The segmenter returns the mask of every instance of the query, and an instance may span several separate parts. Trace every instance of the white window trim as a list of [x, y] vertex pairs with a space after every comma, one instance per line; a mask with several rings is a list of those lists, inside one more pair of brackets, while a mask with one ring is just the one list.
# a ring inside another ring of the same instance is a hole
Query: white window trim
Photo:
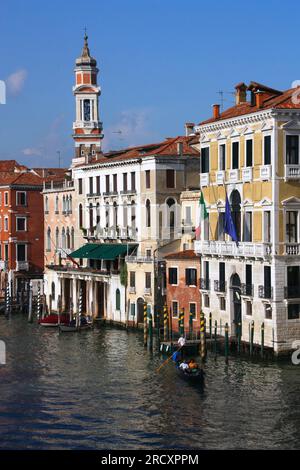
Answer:
[[[4, 206], [7, 207], [9, 206], [9, 193], [10, 192], [6, 191], [4, 193]], [[7, 204], [6, 201], [6, 194], [7, 196]]]
[[[16, 205], [20, 207], [26, 207], [27, 205], [27, 192], [25, 191], [16, 191]], [[18, 204], [18, 195], [20, 194], [25, 194], [25, 203], [24, 205]]]
[[[6, 232], [10, 231], [9, 230], [9, 219], [6, 215], [4, 218], [4, 223], [3, 230]], [[7, 219], [7, 228], [5, 228], [6, 223], [5, 222]]]
[[18, 258], [17, 253], [18, 255], [18, 246], [21, 245], [25, 245], [25, 260], [22, 261], [24, 262], [28, 262], [28, 248], [27, 243], [18, 242], [20, 243], [16, 243], [16, 258], [16, 262], [22, 262], [17, 259]]
[[186, 285], [189, 287], [193, 288], [197, 288], [197, 278], [198, 272], [197, 267], [193, 266], [189, 266], [185, 268], [185, 270], [189, 269], [192, 270], [196, 270], [196, 285], [191, 285], [193, 284]]
[[[226, 169], [227, 157], [227, 146], [226, 139], [223, 139], [225, 140], [219, 142], [218, 147], [218, 171], [223, 171], [225, 172], [227, 168]], [[225, 148], [225, 168], [223, 169], [220, 168], [221, 164], [220, 166], [221, 158], [221, 154], [220, 150], [221, 146], [224, 146]]]
[[[244, 144], [244, 162], [243, 169], [248, 169], [253, 168], [254, 164], [254, 159], [255, 161], [254, 154], [254, 138], [252, 137], [245, 137]], [[252, 164], [251, 166], [247, 166], [247, 141], [252, 141]]]
[[197, 302], [195, 301], [191, 301], [193, 302], [189, 302], [189, 315], [190, 313], [190, 305], [193, 304], [195, 305], [195, 315], [193, 319], [193, 321], [196, 321], [197, 319], [198, 311], [197, 306]]
[[289, 208], [287, 204], [284, 208], [283, 214], [283, 218], [284, 236], [284, 242], [285, 244], [292, 243], [292, 242], [287, 241], [286, 236], [286, 232], [287, 216], [287, 212], [297, 212], [297, 241], [294, 243], [299, 243], [300, 237], [300, 232], [299, 234], [300, 226], [300, 208], [297, 206], [292, 206], [292, 204]]
[[[269, 166], [273, 164], [272, 159], [273, 152], [272, 151], [272, 132], [270, 131], [265, 131], [267, 132], [262, 132], [262, 166]], [[265, 164], [265, 148], [264, 141], [265, 137], [270, 137], [271, 139], [270, 145], [271, 151], [271, 159], [270, 164]]]
[[233, 145], [234, 143], [238, 143], [239, 145], [238, 158], [238, 162], [239, 164], [237, 170], [240, 170], [240, 158], [241, 148], [240, 137], [236, 137], [232, 139], [230, 139], [230, 170], [235, 170], [237, 169], [233, 169]]
[[284, 132], [284, 140], [283, 144], [284, 156], [284, 165], [291, 165], [287, 163], [287, 157], [286, 146], [287, 136], [297, 136], [298, 138], [298, 164], [300, 167], [300, 138], [299, 131], [288, 131]]
[[173, 286], [177, 286], [180, 284], [178, 283], [179, 279], [178, 273], [179, 271], [178, 266], [169, 266], [169, 269], [176, 269], [177, 273], [177, 283], [175, 284], [170, 284], [169, 282], [169, 284]]

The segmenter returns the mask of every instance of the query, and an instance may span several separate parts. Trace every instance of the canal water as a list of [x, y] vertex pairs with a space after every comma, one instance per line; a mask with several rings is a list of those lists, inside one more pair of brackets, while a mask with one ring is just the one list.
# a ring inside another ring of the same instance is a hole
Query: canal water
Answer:
[[15, 316], [10, 321], [0, 316], [0, 339], [7, 343], [7, 365], [0, 367], [0, 449], [213, 449], [217, 448], [238, 449], [264, 448], [269, 449], [300, 449], [300, 367], [289, 364], [260, 364], [232, 358], [226, 367], [223, 357], [207, 359], [205, 388], [200, 389], [187, 383], [177, 376], [173, 364], [167, 364], [158, 374], [156, 370], [163, 360], [159, 355], [144, 351], [142, 334], [116, 329], [105, 328], [74, 334], [60, 334], [55, 330], [28, 324], [23, 316]]

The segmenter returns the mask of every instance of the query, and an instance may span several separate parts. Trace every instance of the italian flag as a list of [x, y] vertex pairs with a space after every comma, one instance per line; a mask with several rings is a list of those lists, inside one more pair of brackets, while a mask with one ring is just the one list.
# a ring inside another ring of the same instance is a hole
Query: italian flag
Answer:
[[196, 240], [200, 240], [201, 230], [201, 225], [203, 221], [207, 218], [208, 218], [208, 213], [206, 207], [205, 202], [202, 191], [201, 190], [201, 194], [199, 200], [198, 212], [197, 223], [196, 231], [195, 232], [196, 236]]

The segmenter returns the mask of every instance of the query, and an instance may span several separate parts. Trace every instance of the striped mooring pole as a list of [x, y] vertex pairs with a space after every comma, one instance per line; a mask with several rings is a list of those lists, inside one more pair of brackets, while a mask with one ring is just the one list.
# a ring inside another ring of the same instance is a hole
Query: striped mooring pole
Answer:
[[77, 322], [77, 326], [80, 326], [82, 313], [83, 309], [83, 295], [82, 288], [80, 288], [79, 293], [78, 309]]
[[39, 321], [41, 314], [41, 292], [40, 283], [38, 283], [37, 298], [37, 318]]
[[155, 320], [155, 324], [157, 340], [156, 342], [157, 344], [157, 350], [160, 351], [160, 317], [158, 308], [156, 308], [155, 311], [154, 316]]
[[164, 315], [164, 341], [167, 341], [169, 339], [168, 322], [168, 310], [167, 305], [164, 305], [164, 311], [163, 309]]
[[5, 316], [8, 317], [10, 313], [10, 287], [8, 282], [7, 284], [5, 294]]
[[184, 336], [184, 308], [182, 308], [182, 309], [179, 316], [179, 332], [180, 336]]
[[228, 362], [229, 348], [229, 327], [227, 322], [225, 325], [225, 358], [226, 362]]
[[146, 349], [147, 345], [147, 338], [148, 334], [147, 321], [147, 303], [144, 303], [144, 346]]
[[201, 360], [204, 361], [206, 356], [206, 347], [205, 328], [205, 317], [203, 311], [201, 311], [200, 316], [200, 352]]
[[32, 307], [33, 301], [32, 303], [33, 297], [32, 284], [31, 281], [28, 285], [28, 322], [32, 323]]
[[148, 315], [149, 323], [149, 350], [152, 351], [153, 349], [153, 319], [152, 314], [150, 311]]

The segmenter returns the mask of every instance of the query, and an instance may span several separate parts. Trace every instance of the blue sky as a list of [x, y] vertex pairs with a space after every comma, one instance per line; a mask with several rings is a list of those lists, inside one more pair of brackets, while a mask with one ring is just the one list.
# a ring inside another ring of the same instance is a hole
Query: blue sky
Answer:
[[255, 80], [280, 89], [290, 88], [293, 81], [300, 78], [300, 65], [298, 43], [300, 3], [291, 0], [242, 3], [238, 1], [166, 0], [99, 0], [92, 2], [73, 1], [1, 0], [0, 11], [0, 79], [7, 81], [8, 88], [7, 105], [0, 105], [0, 158], [13, 158], [32, 166], [49, 166], [58, 164], [57, 150], [61, 151], [64, 165], [68, 166], [73, 154], [72, 130], [75, 108], [72, 93], [74, 60], [81, 53], [85, 25], [88, 31], [91, 53], [97, 59], [100, 70], [99, 82], [102, 88], [100, 112], [104, 127], [104, 146], [106, 150], [155, 141], [184, 133], [185, 121], [197, 122], [211, 115], [211, 105], [220, 101], [218, 91], [223, 90], [228, 105], [232, 102], [234, 86], [237, 82]]

